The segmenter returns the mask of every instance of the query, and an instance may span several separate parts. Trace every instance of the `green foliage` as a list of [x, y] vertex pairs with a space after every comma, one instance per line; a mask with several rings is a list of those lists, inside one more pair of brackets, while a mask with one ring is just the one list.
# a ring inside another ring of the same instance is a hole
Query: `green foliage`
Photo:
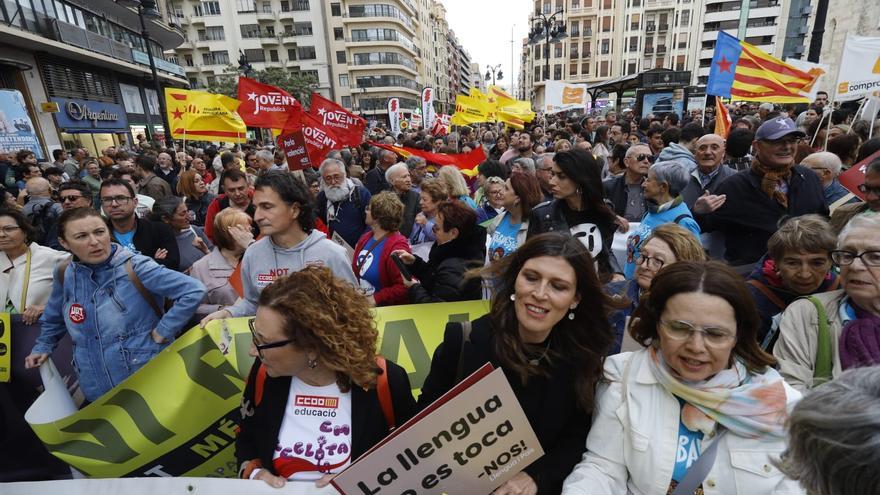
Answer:
[[[264, 70], [253, 71], [248, 74], [249, 77], [262, 83], [277, 87], [286, 91], [307, 107], [310, 102], [310, 96], [318, 82], [313, 75], [281, 68], [268, 68]], [[214, 84], [209, 84], [206, 89], [208, 92], [227, 95], [233, 98], [237, 98], [239, 72], [236, 66], [230, 65], [224, 70], [224, 74], [218, 76]]]

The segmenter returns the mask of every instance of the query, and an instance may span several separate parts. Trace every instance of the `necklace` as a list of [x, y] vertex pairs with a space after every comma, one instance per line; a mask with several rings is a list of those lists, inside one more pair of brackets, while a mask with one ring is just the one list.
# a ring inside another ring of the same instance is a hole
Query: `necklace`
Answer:
[[529, 359], [529, 363], [534, 366], [537, 366], [540, 362], [546, 356], [549, 351], [550, 343], [551, 340], [548, 336], [547, 342], [541, 355], [535, 358], [533, 358]]

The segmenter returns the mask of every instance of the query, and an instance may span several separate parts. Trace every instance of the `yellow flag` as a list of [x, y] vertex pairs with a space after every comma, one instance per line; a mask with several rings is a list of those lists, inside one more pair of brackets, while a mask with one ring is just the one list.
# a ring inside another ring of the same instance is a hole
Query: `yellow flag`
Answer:
[[172, 88], [165, 88], [165, 95], [168, 121], [171, 128], [171, 136], [176, 139], [183, 139], [234, 142], [245, 142], [247, 137], [247, 127], [236, 111], [241, 102], [227, 96], [198, 91], [194, 91]]
[[490, 111], [488, 102], [483, 101], [479, 98], [471, 96], [456, 95], [456, 110], [452, 117], [450, 122], [455, 125], [467, 125], [475, 123], [480, 123], [489, 121], [489, 115]]

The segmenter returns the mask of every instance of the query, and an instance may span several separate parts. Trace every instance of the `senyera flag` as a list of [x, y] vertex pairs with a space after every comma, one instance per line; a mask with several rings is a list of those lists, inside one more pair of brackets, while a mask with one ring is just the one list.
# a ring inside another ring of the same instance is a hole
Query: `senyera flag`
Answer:
[[316, 118], [310, 114], [303, 112], [298, 112], [295, 117], [288, 121], [288, 126], [283, 133], [286, 135], [295, 131], [301, 131], [305, 141], [308, 154], [309, 160], [314, 167], [320, 165], [330, 151], [340, 149], [344, 146], [340, 137]]
[[317, 93], [312, 93], [311, 100], [310, 115], [321, 121], [323, 125], [332, 130], [340, 140], [342, 145], [349, 146], [357, 146], [363, 141], [363, 134], [367, 124], [365, 119], [348, 111], [341, 106]]
[[413, 148], [390, 145], [370, 141], [369, 145], [392, 151], [406, 158], [413, 156], [417, 156], [424, 159], [429, 163], [442, 166], [445, 165], [454, 165], [461, 170], [463, 174], [469, 177], [473, 177], [477, 175], [476, 166], [486, 160], [486, 156], [482, 146], [478, 146], [469, 153], [449, 154], [427, 152], [419, 149]]
[[288, 118], [302, 110], [301, 104], [287, 92], [277, 87], [261, 83], [252, 79], [244, 77], [239, 77], [238, 92], [238, 99], [241, 103], [238, 109], [238, 113], [246, 124], [253, 127], [281, 129], [285, 128]]

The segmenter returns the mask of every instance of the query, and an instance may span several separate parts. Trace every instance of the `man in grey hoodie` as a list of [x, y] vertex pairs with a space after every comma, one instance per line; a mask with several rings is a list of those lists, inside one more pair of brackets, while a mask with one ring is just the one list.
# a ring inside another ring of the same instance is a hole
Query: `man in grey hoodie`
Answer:
[[682, 128], [678, 144], [673, 142], [660, 152], [657, 161], [677, 161], [687, 166], [689, 172], [693, 172], [697, 167], [697, 162], [694, 153], [697, 140], [706, 133], [703, 127], [697, 123], [689, 123]]
[[241, 277], [245, 297], [237, 299], [235, 304], [208, 315], [201, 321], [202, 327], [214, 319], [255, 315], [259, 293], [277, 278], [300, 270], [311, 265], [321, 265], [329, 267], [334, 275], [354, 286], [359, 286], [345, 250], [313, 227], [315, 218], [306, 186], [296, 179], [289, 172], [270, 170], [256, 179], [253, 202], [256, 207], [254, 219], [264, 237], [247, 248], [242, 260]]

